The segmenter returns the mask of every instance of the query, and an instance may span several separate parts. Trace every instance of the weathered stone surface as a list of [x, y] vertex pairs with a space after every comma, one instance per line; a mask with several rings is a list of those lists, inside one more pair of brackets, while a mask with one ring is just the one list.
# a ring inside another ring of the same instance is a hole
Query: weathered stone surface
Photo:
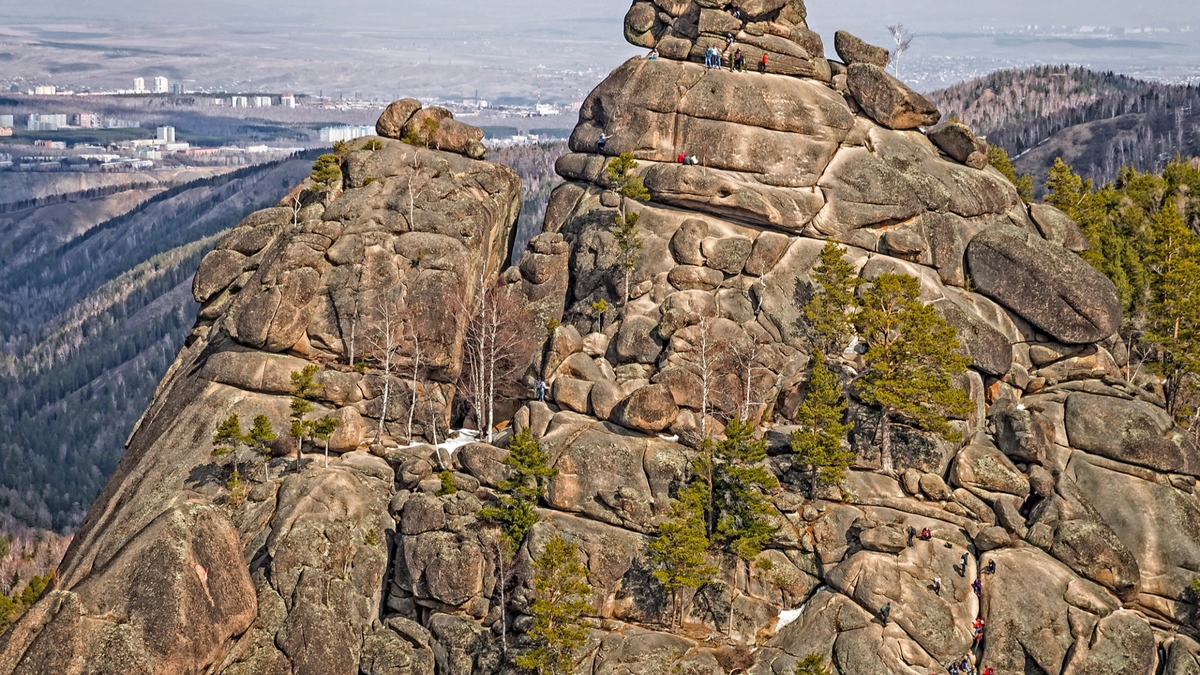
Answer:
[[874, 65], [882, 68], [888, 66], [890, 55], [887, 49], [869, 44], [848, 32], [840, 29], [835, 34], [835, 49], [838, 55], [847, 66], [856, 63], [864, 63]]
[[940, 113], [928, 99], [914, 91], [877, 65], [863, 62], [849, 64], [847, 85], [855, 99], [870, 117], [887, 128], [903, 130], [936, 124], [941, 117]]
[[197, 302], [204, 303], [228, 287], [240, 276], [245, 269], [247, 256], [234, 250], [222, 249], [217, 249], [208, 253], [201, 262], [200, 266], [193, 279], [192, 294]]
[[986, 497], [994, 493], [1004, 493], [1023, 498], [1029, 494], [1029, 481], [1002, 452], [991, 446], [975, 444], [964, 447], [956, 457], [952, 473], [955, 483]]
[[379, 136], [395, 139], [400, 139], [404, 132], [405, 126], [411, 117], [422, 108], [422, 104], [415, 99], [406, 98], [391, 103], [381, 115], [376, 124], [376, 131]]
[[612, 414], [612, 419], [620, 425], [648, 433], [654, 433], [667, 429], [675, 419], [678, 409], [671, 392], [666, 386], [656, 384], [641, 388], [617, 405]]
[[1166, 412], [1148, 403], [1077, 392], [1067, 398], [1065, 424], [1072, 447], [1112, 459], [1142, 466], [1161, 471], [1200, 476], [1200, 452], [1193, 441], [1181, 430], [1175, 427]]
[[1113, 283], [1077, 256], [1028, 232], [1012, 227], [997, 227], [977, 234], [968, 246], [967, 257], [973, 281], [979, 292], [995, 300], [1061, 342], [1077, 344], [1098, 341], [1114, 333], [1120, 324], [1121, 302]]
[[1058, 244], [1071, 251], [1080, 252], [1088, 250], [1089, 244], [1079, 225], [1063, 212], [1048, 204], [1031, 204], [1030, 209], [1030, 217], [1044, 238], [1048, 241]]
[[988, 166], [988, 148], [986, 142], [976, 136], [970, 128], [960, 122], [950, 121], [945, 121], [928, 130], [927, 135], [941, 150], [954, 159], [975, 169], [981, 170]]

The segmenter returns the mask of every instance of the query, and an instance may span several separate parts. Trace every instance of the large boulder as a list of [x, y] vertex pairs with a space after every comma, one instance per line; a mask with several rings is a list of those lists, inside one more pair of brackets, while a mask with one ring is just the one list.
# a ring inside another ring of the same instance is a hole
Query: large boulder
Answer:
[[972, 168], [982, 170], [987, 166], [989, 161], [987, 144], [973, 133], [971, 129], [961, 122], [953, 121], [945, 121], [928, 130], [927, 135], [942, 151], [959, 162], [967, 165]]
[[670, 389], [664, 385], [657, 384], [643, 387], [618, 404], [611, 415], [612, 420], [625, 427], [648, 433], [655, 433], [665, 430], [674, 422], [679, 410]]
[[1032, 204], [1030, 208], [1030, 216], [1045, 240], [1058, 244], [1071, 251], [1080, 252], [1088, 250], [1090, 245], [1080, 226], [1062, 211], [1048, 204]]
[[1058, 341], [1073, 344], [1096, 342], [1114, 334], [1121, 324], [1122, 307], [1119, 294], [1111, 281], [1076, 255], [1027, 231], [1009, 226], [1000, 226], [983, 231], [972, 239], [967, 249], [968, 265], [973, 282], [978, 291], [1010, 309]]
[[844, 30], [835, 31], [835, 40], [834, 44], [836, 52], [845, 64], [864, 63], [874, 65], [882, 68], [888, 65], [891, 56], [887, 49], [872, 45]]
[[928, 98], [916, 92], [875, 64], [859, 62], [849, 64], [847, 84], [854, 98], [868, 115], [878, 123], [890, 129], [905, 130], [936, 124], [942, 115]]
[[1067, 433], [1072, 447], [1115, 460], [1146, 467], [1159, 471], [1200, 476], [1200, 450], [1189, 436], [1174, 425], [1169, 415], [1163, 409], [1139, 400], [1129, 400], [1080, 392], [1076, 392], [1067, 397], [1065, 421]]
[[398, 140], [402, 137], [405, 125], [417, 111], [421, 110], [422, 105], [417, 99], [406, 98], [391, 103], [380, 116], [376, 124], [376, 131], [379, 136]]

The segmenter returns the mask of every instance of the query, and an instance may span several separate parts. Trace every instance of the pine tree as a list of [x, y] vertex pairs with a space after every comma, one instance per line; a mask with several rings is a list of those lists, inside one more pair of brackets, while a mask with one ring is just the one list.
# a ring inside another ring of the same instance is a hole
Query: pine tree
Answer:
[[557, 475], [558, 469], [548, 466], [549, 458], [526, 427], [510, 440], [508, 454], [502, 462], [510, 468], [510, 476], [496, 484], [499, 494], [497, 503], [480, 508], [478, 515], [481, 519], [499, 524], [503, 529], [504, 534], [515, 550], [523, 542], [528, 531], [538, 520], [534, 508], [545, 495], [549, 479]]
[[624, 280], [623, 293], [624, 301], [623, 306], [628, 304], [630, 291], [631, 276], [637, 262], [636, 252], [644, 247], [638, 227], [639, 214], [627, 212], [624, 199], [631, 199], [642, 202], [650, 201], [650, 194], [642, 178], [631, 173], [639, 164], [630, 153], [624, 153], [610, 160], [606, 168], [610, 182], [621, 198], [617, 216], [614, 217], [614, 225], [611, 231], [616, 239], [621, 256], [620, 266], [623, 272]]
[[328, 193], [340, 185], [343, 176], [340, 166], [340, 160], [337, 154], [324, 154], [319, 156], [314, 163], [310, 177], [313, 182], [312, 191], [318, 193]]
[[654, 576], [672, 596], [672, 626], [677, 628], [681, 623], [683, 612], [683, 593], [685, 589], [695, 589], [713, 580], [718, 570], [707, 562], [707, 553], [711, 544], [706, 532], [704, 518], [704, 492], [690, 486], [684, 488], [672, 504], [668, 519], [659, 526], [657, 538], [649, 544], [650, 558], [658, 568], [653, 572]]
[[266, 481], [270, 481], [269, 466], [270, 451], [269, 444], [276, 440], [277, 436], [273, 430], [270, 420], [266, 415], [259, 414], [255, 417], [252, 428], [246, 436], [246, 443], [258, 454], [264, 458], [264, 477]]
[[321, 396], [322, 388], [315, 382], [315, 377], [319, 370], [317, 365], [307, 365], [300, 371], [291, 373], [292, 388], [291, 393], [291, 434], [297, 441], [296, 453], [297, 471], [302, 469], [302, 447], [305, 439], [312, 436], [316, 423], [303, 418], [314, 409], [312, 401]]
[[855, 289], [863, 282], [854, 273], [853, 267], [845, 260], [843, 248], [831, 239], [825, 245], [820, 254], [818, 263], [810, 273], [816, 285], [815, 291], [804, 309], [812, 334], [812, 340], [816, 348], [830, 354], [836, 354], [846, 346], [846, 337], [852, 333], [849, 313], [856, 307]]
[[825, 659], [818, 654], [814, 653], [810, 653], [796, 664], [794, 675], [832, 675], [831, 671], [825, 666]]
[[766, 439], [754, 439], [755, 428], [753, 424], [734, 417], [725, 427], [726, 439], [716, 444], [716, 454], [719, 459], [715, 503], [718, 509], [714, 538], [740, 559], [748, 561], [762, 551], [775, 531], [768, 519], [771, 508], [765, 492], [778, 487], [778, 480], [759, 464], [766, 458]]
[[1177, 417], [1181, 411], [1182, 392], [1188, 377], [1200, 373], [1200, 240], [1180, 216], [1173, 200], [1169, 200], [1150, 220], [1150, 233], [1153, 244], [1145, 262], [1153, 273], [1151, 287], [1151, 302], [1146, 329], [1142, 339], [1154, 351], [1151, 368], [1164, 379], [1164, 389], [1170, 414]]
[[937, 314], [935, 309], [921, 300], [918, 279], [903, 274], [883, 274], [876, 278], [862, 295], [860, 312], [854, 317], [859, 334], [870, 347], [864, 356], [865, 368], [857, 382], [861, 400], [881, 408], [876, 436], [879, 444], [882, 472], [891, 475], [895, 474], [891, 448], [890, 424], [894, 421], [939, 434], [948, 439], [955, 437], [947, 415], [967, 415], [973, 410], [973, 403], [964, 391], [953, 386], [953, 377], [966, 371], [971, 360], [956, 353], [959, 347], [956, 330]]
[[989, 164], [996, 169], [1017, 188], [1018, 193], [1023, 201], [1030, 203], [1033, 199], [1033, 177], [1028, 174], [1018, 174], [1007, 152], [1001, 146], [994, 144], [989, 144]]
[[819, 484], [835, 484], [842, 479], [845, 469], [854, 463], [856, 456], [854, 452], [843, 449], [843, 441], [855, 425], [844, 422], [848, 405], [835, 374], [829, 368], [820, 350], [814, 353], [805, 399], [799, 409], [796, 420], [799, 427], [792, 435], [791, 444], [794, 460], [797, 465], [806, 465], [810, 467], [810, 494], [814, 499]]
[[575, 653], [586, 642], [587, 630], [580, 620], [592, 607], [588, 599], [592, 589], [586, 580], [587, 570], [577, 559], [578, 552], [575, 544], [567, 544], [561, 537], [555, 537], [547, 542], [544, 552], [533, 561], [534, 575], [533, 581], [534, 599], [529, 610], [533, 623], [527, 634], [536, 647], [514, 659], [517, 666], [541, 675], [566, 675], [574, 671]]
[[311, 433], [314, 438], [324, 442], [325, 467], [328, 468], [329, 446], [329, 439], [339, 426], [339, 421], [328, 415], [324, 416], [311, 424]]
[[235, 412], [219, 425], [212, 439], [213, 447], [212, 454], [217, 457], [231, 456], [233, 470], [230, 480], [236, 482], [240, 474], [238, 469], [237, 454], [238, 448], [246, 442], [238, 416]]

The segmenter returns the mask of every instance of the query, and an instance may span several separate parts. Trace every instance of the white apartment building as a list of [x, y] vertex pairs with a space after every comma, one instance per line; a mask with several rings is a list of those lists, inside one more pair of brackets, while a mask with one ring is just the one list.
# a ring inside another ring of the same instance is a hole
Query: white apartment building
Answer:
[[172, 126], [159, 126], [156, 131], [156, 139], [163, 143], [175, 143], [176, 138], [175, 135], [176, 129]]
[[348, 141], [359, 138], [374, 135], [376, 131], [374, 127], [370, 126], [362, 126], [353, 125], [349, 126], [327, 127], [320, 129], [320, 141], [330, 143], [341, 141]]
[[57, 92], [57, 88], [53, 85], [40, 85], [34, 87], [33, 94], [40, 96], [54, 96]]
[[144, 78], [138, 77], [134, 79], [133, 85], [133, 89], [134, 93], [145, 93], [146, 91]]
[[244, 108], [248, 107], [248, 98], [244, 96], [234, 96], [230, 98], [230, 103], [231, 107], [236, 108], [240, 107]]
[[14, 127], [14, 116], [10, 114], [4, 114], [0, 116], [0, 126], [7, 127]]
[[168, 78], [160, 76], [158, 76], [153, 79], [153, 93], [160, 94], [164, 94], [169, 92], [169, 85]]
[[280, 104], [282, 107], [291, 109], [296, 107], [296, 101], [294, 95], [290, 93], [283, 93], [280, 98]]
[[252, 98], [252, 103], [254, 107], [272, 107], [272, 98], [269, 96], [257, 96]]
[[67, 118], [66, 114], [38, 114], [34, 113], [29, 115], [27, 125], [27, 129], [31, 131], [56, 131], [63, 127], [67, 126]]

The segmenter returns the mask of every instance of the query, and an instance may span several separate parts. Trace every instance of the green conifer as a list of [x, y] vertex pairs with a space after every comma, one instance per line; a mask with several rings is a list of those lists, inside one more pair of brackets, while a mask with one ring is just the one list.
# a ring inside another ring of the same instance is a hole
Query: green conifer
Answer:
[[653, 574], [672, 597], [672, 609], [671, 622], [673, 627], [679, 627], [683, 613], [683, 593], [685, 589], [696, 589], [712, 580], [718, 571], [715, 567], [708, 564], [707, 554], [711, 544], [705, 528], [703, 491], [688, 487], [681, 491], [679, 498], [672, 503], [668, 519], [659, 526], [657, 538], [649, 544], [650, 557], [657, 567]]
[[549, 466], [549, 458], [526, 427], [510, 440], [508, 454], [502, 462], [510, 468], [509, 477], [497, 483], [498, 502], [479, 509], [478, 515], [482, 519], [499, 524], [513, 549], [519, 547], [531, 527], [539, 520], [534, 508], [545, 495], [549, 479], [557, 475], [558, 470]]
[[621, 197], [618, 213], [614, 218], [614, 225], [611, 231], [615, 238], [621, 258], [620, 267], [623, 273], [624, 281], [623, 291], [624, 304], [628, 304], [630, 291], [631, 275], [637, 263], [636, 252], [644, 247], [638, 226], [639, 214], [626, 212], [624, 200], [628, 199], [644, 202], [649, 201], [651, 195], [646, 187], [642, 178], [631, 173], [639, 165], [631, 153], [624, 153], [610, 160], [606, 168], [608, 177], [613, 187]]
[[947, 416], [970, 414], [974, 405], [966, 392], [954, 386], [953, 377], [966, 372], [970, 359], [956, 353], [960, 346], [956, 330], [939, 315], [934, 308], [921, 300], [918, 279], [903, 274], [884, 274], [877, 277], [862, 295], [859, 313], [854, 317], [859, 334], [870, 346], [864, 357], [865, 369], [856, 383], [862, 401], [881, 408], [876, 436], [879, 446], [882, 472], [891, 475], [895, 473], [892, 455], [890, 426], [893, 421], [939, 434], [948, 439], [956, 437]]
[[813, 355], [810, 375], [805, 398], [797, 414], [796, 421], [799, 428], [792, 433], [791, 444], [794, 460], [797, 465], [810, 467], [810, 495], [814, 498], [819, 484], [835, 484], [842, 479], [845, 469], [852, 465], [856, 458], [855, 452], [843, 449], [843, 441], [855, 425], [844, 422], [848, 404], [836, 376], [828, 366], [822, 353], [818, 350]]
[[823, 248], [817, 264], [810, 273], [816, 285], [815, 291], [804, 309], [812, 334], [812, 340], [816, 349], [829, 354], [841, 353], [851, 332], [850, 312], [856, 307], [855, 290], [863, 281], [854, 275], [854, 268], [844, 259], [844, 248], [830, 239]]
[[271, 422], [267, 416], [260, 414], [255, 417], [252, 428], [246, 436], [246, 442], [255, 452], [264, 458], [264, 479], [270, 481], [268, 464], [270, 452], [269, 444], [276, 440], [277, 436], [273, 430]]
[[316, 425], [315, 421], [305, 420], [304, 417], [314, 409], [312, 401], [317, 399], [322, 393], [323, 388], [315, 382], [315, 377], [319, 370], [318, 366], [309, 364], [300, 371], [292, 372], [290, 376], [292, 384], [290, 409], [292, 422], [290, 432], [297, 442], [296, 450], [297, 472], [301, 469], [302, 457], [301, 453], [304, 440], [312, 436]]
[[797, 663], [794, 671], [794, 675], [832, 675], [831, 671], [825, 666], [825, 659], [818, 654], [814, 653], [810, 653]]
[[1150, 224], [1151, 247], [1146, 263], [1152, 272], [1150, 311], [1143, 341], [1153, 349], [1151, 368], [1164, 379], [1164, 389], [1170, 413], [1177, 417], [1182, 407], [1182, 391], [1189, 377], [1200, 372], [1200, 240], [1180, 215], [1173, 200], [1169, 200], [1152, 218]]
[[568, 544], [559, 536], [548, 541], [542, 554], [533, 561], [534, 575], [533, 582], [534, 600], [528, 609], [533, 621], [527, 635], [536, 647], [514, 659], [517, 666], [541, 675], [567, 675], [574, 670], [576, 651], [583, 646], [588, 632], [580, 619], [593, 608], [588, 600], [592, 590], [586, 580], [587, 570], [577, 559], [578, 552], [575, 544]]
[[1028, 174], [1018, 174], [1007, 152], [1000, 146], [990, 143], [988, 147], [990, 165], [997, 170], [1016, 187], [1019, 195], [1024, 202], [1031, 202], [1033, 198], [1033, 177]]
[[235, 412], [228, 418], [220, 423], [212, 439], [213, 447], [212, 454], [217, 457], [232, 456], [233, 478], [240, 474], [237, 459], [237, 449], [246, 442], [238, 416]]

